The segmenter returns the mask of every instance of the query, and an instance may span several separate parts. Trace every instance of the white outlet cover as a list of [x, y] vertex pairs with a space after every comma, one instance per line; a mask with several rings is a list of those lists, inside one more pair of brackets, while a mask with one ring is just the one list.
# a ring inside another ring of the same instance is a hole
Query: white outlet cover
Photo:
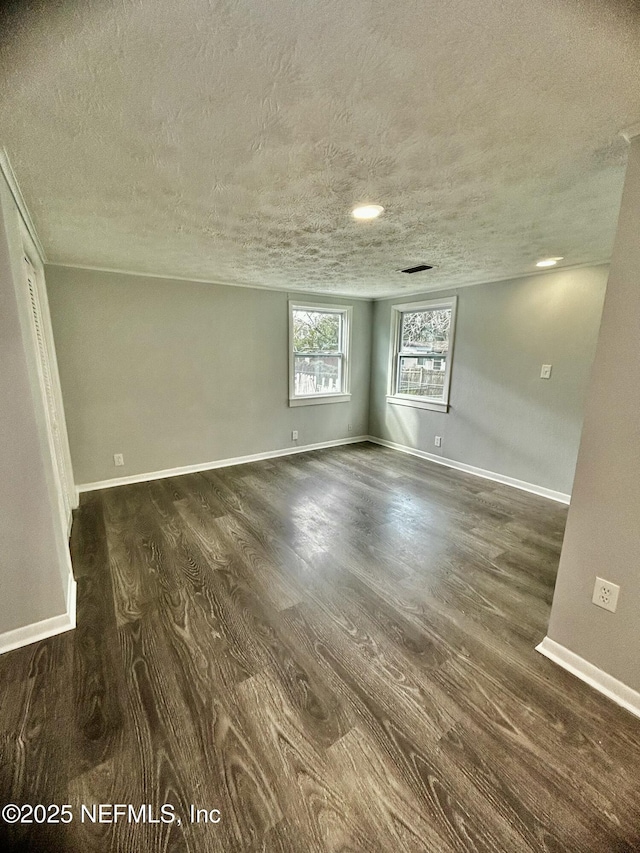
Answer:
[[616, 612], [618, 597], [620, 590], [620, 586], [600, 577], [596, 577], [593, 591], [592, 602], [597, 606], [614, 613]]
[[551, 379], [552, 366], [551, 364], [542, 364], [540, 376], [543, 379]]

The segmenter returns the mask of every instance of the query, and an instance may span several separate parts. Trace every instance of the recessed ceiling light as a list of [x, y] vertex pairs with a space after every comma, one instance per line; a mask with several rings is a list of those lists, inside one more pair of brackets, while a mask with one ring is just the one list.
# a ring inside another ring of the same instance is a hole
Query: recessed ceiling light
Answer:
[[563, 257], [553, 257], [555, 258], [550, 258], [542, 260], [536, 263], [536, 266], [540, 268], [551, 267], [557, 264], [558, 261], [563, 260]]
[[373, 219], [379, 216], [385, 209], [380, 205], [374, 204], [364, 205], [356, 207], [352, 211], [352, 215], [357, 219]]

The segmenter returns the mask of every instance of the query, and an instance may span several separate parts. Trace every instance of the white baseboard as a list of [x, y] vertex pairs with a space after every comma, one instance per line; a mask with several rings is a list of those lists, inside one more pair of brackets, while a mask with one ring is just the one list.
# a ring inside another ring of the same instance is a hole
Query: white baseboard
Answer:
[[640, 718], [640, 693], [597, 667], [552, 639], [546, 636], [535, 649], [540, 653], [590, 686], [614, 702], [634, 715]]
[[570, 501], [570, 495], [483, 469], [434, 454], [373, 436], [369, 436], [368, 441], [433, 462], [437, 464], [472, 474], [476, 476], [506, 485], [568, 505]]
[[369, 441], [369, 436], [360, 436], [334, 440], [313, 444], [298, 446], [260, 453], [179, 467], [106, 480], [76, 485], [79, 493], [86, 492], [124, 485], [139, 483], [176, 476], [238, 465], [327, 448]]
[[0, 634], [0, 655], [13, 650], [76, 628], [76, 582], [70, 573], [66, 593], [66, 613], [54, 616], [29, 625]]
[[79, 493], [119, 486], [145, 482], [158, 479], [237, 465], [321, 449], [368, 441], [448, 467], [463, 471], [485, 479], [497, 482], [565, 504], [570, 504], [570, 495], [493, 472], [373, 436], [363, 435], [354, 437], [265, 452], [162, 470], [76, 485]]

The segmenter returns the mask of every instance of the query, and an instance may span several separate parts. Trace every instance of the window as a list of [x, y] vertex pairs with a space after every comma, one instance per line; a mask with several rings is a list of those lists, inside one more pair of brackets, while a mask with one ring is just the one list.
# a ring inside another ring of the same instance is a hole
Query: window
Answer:
[[349, 388], [349, 348], [351, 307], [324, 305], [301, 305], [290, 303], [290, 406], [346, 401], [350, 399]]
[[392, 403], [442, 411], [448, 411], [449, 391], [455, 322], [456, 296], [448, 299], [392, 306], [392, 319], [388, 401]]

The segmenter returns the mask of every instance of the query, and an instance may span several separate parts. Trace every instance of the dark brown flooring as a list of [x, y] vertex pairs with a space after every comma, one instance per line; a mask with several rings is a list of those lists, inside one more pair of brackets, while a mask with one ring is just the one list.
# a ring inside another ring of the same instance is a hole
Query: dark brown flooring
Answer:
[[[0, 822], [0, 850], [148, 853], [159, 851], [263, 851], [267, 853], [450, 851], [608, 851], [640, 851], [640, 722], [537, 654], [533, 648], [545, 633], [566, 513], [564, 506], [372, 445], [362, 444], [83, 495], [71, 539], [78, 585], [78, 630], [0, 657], [0, 802], [72, 804], [74, 819], [69, 825], [31, 825], [12, 832]], [[81, 803], [147, 804], [156, 819], [164, 802], [172, 805], [183, 823], [81, 823]], [[189, 805], [221, 811], [219, 825], [190, 824]]]

